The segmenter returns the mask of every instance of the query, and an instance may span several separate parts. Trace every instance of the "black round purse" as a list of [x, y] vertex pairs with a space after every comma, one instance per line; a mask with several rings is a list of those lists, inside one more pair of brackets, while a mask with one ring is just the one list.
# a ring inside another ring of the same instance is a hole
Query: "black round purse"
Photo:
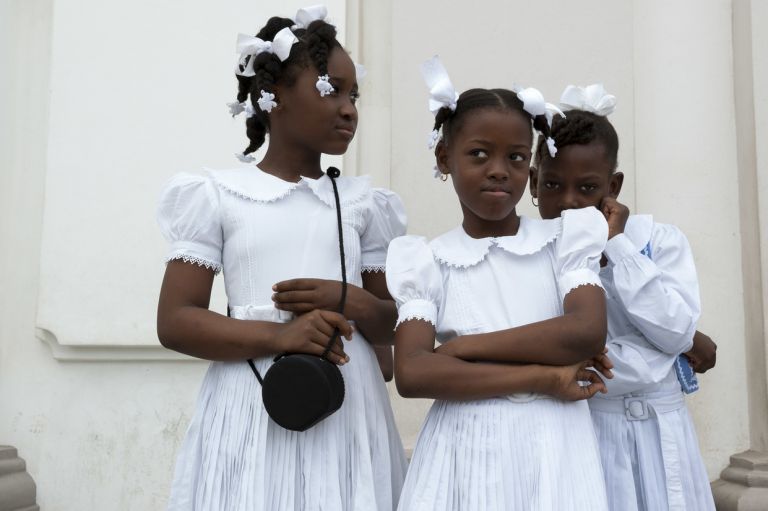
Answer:
[[[252, 359], [247, 360], [262, 387], [262, 399], [267, 412], [274, 422], [286, 429], [296, 431], [305, 431], [332, 414], [340, 408], [345, 396], [344, 380], [338, 366], [325, 358], [340, 335], [339, 329], [335, 329], [321, 356], [306, 354], [287, 353], [278, 355], [262, 379]], [[342, 279], [341, 299], [336, 311], [343, 313], [347, 291], [347, 282], [339, 192], [335, 179], [340, 176], [340, 171], [334, 167], [329, 167], [327, 173], [332, 183], [335, 199], [338, 229]]]

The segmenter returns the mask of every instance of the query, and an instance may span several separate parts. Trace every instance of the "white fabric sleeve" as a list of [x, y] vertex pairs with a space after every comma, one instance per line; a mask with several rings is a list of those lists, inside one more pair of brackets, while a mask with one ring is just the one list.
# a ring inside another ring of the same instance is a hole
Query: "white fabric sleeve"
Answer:
[[638, 252], [625, 236], [620, 234], [611, 239], [606, 246], [605, 254], [613, 268], [614, 283], [617, 295], [633, 325], [655, 346], [663, 352], [676, 355], [690, 350], [701, 308], [698, 281], [693, 258], [687, 239], [679, 229], [671, 225], [655, 224], [651, 240], [651, 258]]
[[219, 273], [222, 268], [222, 257], [223, 237], [219, 213], [218, 189], [207, 178], [188, 174], [179, 174], [171, 179], [162, 192], [157, 212], [157, 220], [163, 235], [169, 243], [169, 250], [165, 261], [180, 260], [205, 267]]
[[426, 239], [419, 236], [402, 236], [393, 240], [390, 244], [386, 260], [386, 276], [387, 286], [398, 307], [398, 318], [396, 326], [406, 321], [417, 319], [426, 321], [436, 326], [443, 291], [441, 272]]
[[593, 285], [603, 288], [599, 275], [600, 262], [607, 238], [608, 228], [604, 217], [600, 211], [592, 207], [565, 211], [561, 214], [562, 229], [555, 246], [556, 267], [561, 299], [574, 289], [583, 285]]
[[613, 379], [604, 379], [610, 395], [626, 394], [643, 390], [649, 386], [662, 382], [669, 374], [678, 356], [660, 351], [639, 334], [633, 335], [629, 334], [612, 338], [607, 341], [608, 356], [614, 365], [612, 369]]
[[372, 205], [367, 226], [361, 237], [361, 251], [362, 271], [385, 271], [388, 246], [391, 240], [406, 233], [407, 219], [404, 206], [399, 196], [395, 193], [386, 189], [374, 188], [372, 192]]

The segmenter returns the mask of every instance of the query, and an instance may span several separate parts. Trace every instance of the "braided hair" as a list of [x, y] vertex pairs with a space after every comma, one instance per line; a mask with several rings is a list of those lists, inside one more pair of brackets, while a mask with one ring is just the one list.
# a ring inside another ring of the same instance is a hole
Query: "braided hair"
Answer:
[[[554, 120], [552, 128], [551, 135], [559, 149], [572, 145], [585, 145], [595, 142], [602, 144], [607, 158], [610, 164], [611, 174], [616, 170], [618, 162], [617, 154], [619, 145], [618, 136], [610, 121], [604, 116], [581, 110], [571, 110], [566, 112], [566, 118], [559, 117]], [[535, 155], [534, 166], [539, 167], [551, 158], [549, 154], [544, 140], [540, 140]]]
[[512, 90], [498, 88], [492, 89], [475, 88], [464, 91], [458, 98], [455, 111], [446, 106], [436, 112], [433, 130], [438, 132], [442, 126], [443, 141], [449, 144], [451, 137], [460, 127], [467, 114], [472, 111], [483, 108], [518, 111], [531, 122], [531, 136], [533, 141], [533, 128], [543, 134], [543, 138], [549, 137], [550, 131], [545, 114], [534, 117], [524, 109], [524, 104]]
[[[238, 82], [237, 102], [242, 103], [249, 98], [256, 114], [246, 119], [246, 134], [250, 142], [243, 154], [247, 155], [259, 149], [263, 144], [270, 127], [268, 115], [255, 104], [262, 91], [274, 93], [278, 84], [289, 86], [294, 84], [298, 74], [301, 70], [311, 65], [315, 67], [321, 76], [327, 74], [327, 66], [329, 55], [334, 48], [342, 46], [336, 38], [336, 28], [323, 20], [315, 20], [306, 29], [302, 28], [292, 31], [299, 41], [292, 46], [288, 59], [282, 61], [273, 53], [263, 52], [256, 55], [253, 67], [255, 75], [248, 77], [235, 74]], [[255, 36], [265, 41], [272, 41], [279, 31], [296, 23], [290, 18], [272, 17]], [[252, 56], [248, 56], [239, 66], [240, 73], [244, 70]]]

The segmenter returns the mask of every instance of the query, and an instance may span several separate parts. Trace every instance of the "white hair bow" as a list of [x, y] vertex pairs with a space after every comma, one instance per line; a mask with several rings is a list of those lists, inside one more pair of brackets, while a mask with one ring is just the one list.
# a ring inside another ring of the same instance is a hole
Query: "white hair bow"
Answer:
[[304, 8], [298, 10], [294, 18], [295, 25], [291, 28], [295, 29], [300, 28], [306, 29], [313, 21], [320, 20], [324, 20], [327, 16], [327, 8], [323, 5], [316, 5]]
[[[292, 47], [298, 40], [289, 27], [285, 27], [276, 34], [272, 41], [265, 41], [259, 38], [243, 34], [238, 34], [237, 45], [237, 50], [240, 55], [235, 71], [236, 74], [241, 76], [250, 77], [255, 75], [254, 66], [255, 57], [259, 54], [264, 52], [275, 54], [281, 61], [285, 61], [289, 56]], [[245, 63], [246, 57], [251, 57], [246, 65]], [[240, 66], [244, 66], [243, 71], [240, 71]]]
[[429, 104], [430, 111], [435, 115], [441, 108], [446, 107], [455, 111], [459, 95], [452, 84], [445, 68], [437, 55], [422, 64], [421, 68], [422, 74], [430, 93]]
[[572, 85], [567, 86], [562, 95], [560, 101], [563, 110], [581, 110], [593, 113], [600, 116], [608, 116], [614, 111], [616, 103], [616, 97], [607, 92], [602, 84], [595, 84], [585, 87], [579, 87]]
[[545, 115], [548, 124], [550, 128], [555, 114], [565, 117], [564, 113], [555, 105], [546, 102], [541, 92], [537, 89], [531, 87], [525, 88], [518, 86], [513, 86], [513, 90], [524, 105], [524, 110], [530, 114], [534, 118], [540, 115]]

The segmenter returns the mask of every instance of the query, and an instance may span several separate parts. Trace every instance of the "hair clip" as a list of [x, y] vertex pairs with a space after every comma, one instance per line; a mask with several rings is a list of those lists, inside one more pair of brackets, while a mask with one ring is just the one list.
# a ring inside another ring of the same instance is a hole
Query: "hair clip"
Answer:
[[244, 111], [245, 111], [245, 102], [241, 103], [242, 102], [232, 102], [226, 104], [229, 110], [230, 115], [234, 118]]
[[435, 148], [441, 137], [440, 132], [439, 130], [434, 130], [430, 132], [428, 139], [428, 148], [431, 150]]
[[243, 163], [251, 163], [255, 161], [254, 157], [250, 155], [246, 155], [243, 153], [237, 152], [239, 153], [235, 153], [236, 158]]
[[550, 156], [553, 158], [555, 157], [557, 152], [557, 148], [555, 142], [555, 140], [551, 137], [546, 137], [546, 142]]
[[319, 91], [321, 98], [332, 93], [336, 91], [329, 81], [329, 76], [330, 75], [326, 74], [322, 76], [318, 76], [318, 80], [315, 85], [316, 89]]
[[[261, 90], [260, 97], [257, 101], [260, 109], [265, 112], [270, 113], [273, 108], [277, 106], [277, 104], [274, 100], [276, 96], [272, 93]], [[255, 115], [255, 110], [252, 114]]]

